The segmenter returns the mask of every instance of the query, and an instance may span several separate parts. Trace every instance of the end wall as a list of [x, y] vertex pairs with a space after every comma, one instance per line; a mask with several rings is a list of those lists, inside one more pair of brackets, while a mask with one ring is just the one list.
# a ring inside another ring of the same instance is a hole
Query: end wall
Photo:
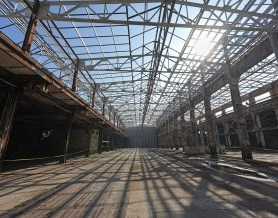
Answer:
[[128, 140], [128, 146], [131, 147], [150, 147], [148, 148], [158, 147], [157, 136], [156, 128], [152, 127], [131, 127], [133, 128], [129, 128], [127, 132]]

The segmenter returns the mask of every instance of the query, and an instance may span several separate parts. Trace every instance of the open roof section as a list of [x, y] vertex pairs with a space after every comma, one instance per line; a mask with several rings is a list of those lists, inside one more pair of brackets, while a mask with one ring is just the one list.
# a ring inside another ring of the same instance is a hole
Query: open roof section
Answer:
[[[31, 55], [64, 83], [70, 87], [72, 82], [74, 65], [78, 59], [81, 72], [78, 76], [77, 93], [89, 102], [93, 91], [99, 85], [95, 108], [101, 112], [103, 102], [108, 98], [107, 103], [110, 111], [116, 112], [127, 127], [141, 125], [155, 126], [162, 116], [179, 107], [178, 98], [182, 94], [182, 101], [186, 101], [189, 91], [194, 95], [199, 91], [203, 76], [205, 81], [212, 77], [222, 73], [224, 64], [223, 41], [228, 44], [228, 49], [231, 63], [235, 64], [251, 48], [264, 38], [269, 32], [276, 31], [275, 26], [277, 19], [271, 0], [218, 0], [176, 1], [160, 1], [156, 0], [146, 1], [138, 0], [132, 1], [106, 0], [77, 1], [50, 0], [41, 2], [37, 16], [39, 20], [36, 30], [36, 36], [31, 49]], [[1, 17], [0, 29], [16, 43], [21, 46], [28, 23], [34, 1], [24, 0], [2, 0], [0, 5]], [[277, 73], [277, 62], [273, 54], [256, 65], [243, 75], [240, 84], [241, 92], [245, 94], [274, 80]], [[224, 87], [213, 95], [212, 107], [215, 108], [229, 100], [229, 90]]]

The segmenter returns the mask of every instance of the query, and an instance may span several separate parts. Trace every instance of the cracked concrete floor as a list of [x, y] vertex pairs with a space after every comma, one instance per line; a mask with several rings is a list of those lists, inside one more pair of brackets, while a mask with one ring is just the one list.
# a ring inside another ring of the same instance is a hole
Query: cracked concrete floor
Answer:
[[160, 149], [122, 149], [99, 155], [93, 155], [89, 158], [80, 158], [69, 160], [65, 165], [47, 164], [43, 166], [35, 166], [24, 169], [0, 173], [0, 217], [6, 217], [106, 217], [209, 217], [278, 217], [278, 182], [256, 181], [223, 173], [208, 169], [197, 162], [189, 161], [179, 155], [172, 154]]

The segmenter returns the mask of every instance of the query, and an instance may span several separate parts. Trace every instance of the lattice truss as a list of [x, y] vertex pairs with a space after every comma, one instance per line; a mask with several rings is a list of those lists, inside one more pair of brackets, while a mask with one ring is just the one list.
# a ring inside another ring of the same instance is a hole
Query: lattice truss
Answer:
[[[31, 56], [35, 59], [66, 85], [70, 87], [72, 83], [74, 68], [78, 60], [78, 68], [77, 93], [87, 101], [91, 101], [93, 89], [97, 90], [96, 109], [101, 112], [103, 101], [107, 102], [107, 110], [117, 115], [126, 127], [142, 125], [155, 126], [177, 108], [188, 101], [188, 95], [194, 96], [200, 89], [202, 82], [221, 72], [225, 61], [223, 49], [223, 41], [228, 44], [229, 57], [233, 65], [244, 53], [249, 48], [253, 46], [270, 32], [276, 31], [275, 26], [277, 19], [274, 0], [215, 0], [167, 1], [151, 0], [147, 1], [139, 0], [132, 1], [106, 0], [75, 1], [71, 0], [48, 0], [40, 2], [37, 14], [38, 21], [34, 40], [31, 49]], [[35, 1], [25, 0], [0, 0], [0, 30], [21, 47]], [[273, 81], [277, 75], [277, 59], [272, 55], [251, 69], [242, 76], [240, 83], [241, 93], [245, 94]], [[226, 85], [212, 96], [212, 108], [218, 107], [230, 100], [229, 89]], [[203, 103], [197, 106], [197, 116], [203, 116]]]

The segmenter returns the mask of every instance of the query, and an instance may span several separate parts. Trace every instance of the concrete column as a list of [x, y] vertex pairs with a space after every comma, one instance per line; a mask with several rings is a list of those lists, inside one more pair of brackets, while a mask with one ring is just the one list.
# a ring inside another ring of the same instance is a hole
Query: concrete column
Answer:
[[177, 118], [175, 115], [173, 123], [174, 125], [173, 133], [174, 145], [176, 150], [179, 150], [178, 134], [178, 125]]
[[103, 145], [102, 140], [103, 142], [103, 127], [100, 127], [99, 130], [98, 147], [98, 149], [97, 149], [99, 154], [101, 154]]
[[203, 128], [200, 128], [199, 132], [200, 130], [200, 135], [201, 145], [204, 146], [205, 146], [204, 136], [204, 132]]
[[204, 101], [205, 113], [207, 132], [207, 139], [208, 145], [210, 149], [210, 154], [212, 155], [216, 155], [217, 153], [217, 146], [216, 137], [214, 129], [214, 126], [212, 118], [213, 117], [211, 107], [210, 100], [211, 96], [207, 95], [204, 88]]
[[[231, 147], [231, 140], [229, 132], [229, 127], [228, 123], [224, 122], [222, 122], [224, 129], [224, 133], [226, 144], [227, 147]], [[222, 115], [224, 116], [226, 113], [225, 109], [226, 108], [222, 107]]]
[[232, 103], [234, 110], [234, 114], [237, 125], [239, 144], [241, 148], [242, 158], [243, 160], [248, 159], [253, 159], [252, 154], [248, 133], [246, 125], [246, 121], [244, 117], [242, 101], [240, 94], [238, 83], [240, 78], [236, 74], [236, 73], [231, 71], [231, 67], [227, 48], [227, 41], [226, 41], [223, 47], [226, 61], [226, 70], [225, 68], [228, 78], [229, 76], [229, 86], [231, 95]]
[[185, 123], [184, 114], [185, 113], [181, 114], [181, 127], [182, 141], [182, 146], [184, 152], [185, 150], [185, 146], [187, 146], [186, 141], [186, 128]]
[[242, 156], [243, 159], [252, 159], [252, 155], [247, 128], [246, 125], [246, 121], [244, 117], [242, 102], [239, 89], [238, 82], [239, 78], [238, 78], [231, 76], [230, 79], [230, 83], [229, 83], [232, 101], [232, 102], [234, 109], [234, 113], [237, 125], [238, 134], [239, 142], [241, 148]]
[[180, 123], [181, 127], [181, 136], [182, 140], [181, 145], [183, 149], [183, 151], [185, 151], [186, 141], [186, 130], [185, 123], [184, 114], [182, 102], [182, 94], [183, 93], [179, 92], [179, 102], [181, 117]]
[[171, 137], [171, 131], [170, 122], [168, 119], [167, 124], [167, 135], [168, 135], [167, 139], [169, 148], [173, 149], [172, 148]]
[[91, 129], [89, 125], [88, 125], [86, 129], [87, 141], [87, 148], [85, 149], [87, 149], [85, 153], [85, 157], [89, 157], [91, 152], [90, 148], [91, 150]]
[[170, 145], [171, 149], [174, 149], [174, 132], [173, 134], [174, 129], [173, 124], [173, 120], [169, 121], [170, 123]]
[[213, 122], [213, 129], [215, 136], [216, 144], [217, 146], [220, 145], [220, 141], [218, 128], [215, 122]]
[[255, 114], [253, 118], [254, 122], [254, 126], [256, 131], [257, 140], [263, 148], [266, 148], [266, 143], [265, 138], [262, 127], [261, 120], [258, 112], [257, 114]]
[[0, 170], [1, 172], [2, 165], [4, 160], [5, 154], [8, 144], [12, 127], [14, 117], [17, 105], [18, 104], [19, 94], [18, 90], [15, 89], [17, 88], [12, 87], [7, 94], [6, 100], [3, 112], [1, 116], [0, 125]]
[[193, 101], [194, 100], [190, 99], [190, 117], [191, 133], [191, 146], [196, 146], [198, 143], [197, 136], [197, 132], [195, 114], [194, 109], [195, 111], [195, 106]]
[[278, 108], [276, 108], [275, 111], [276, 117], [278, 122]]
[[111, 118], [112, 108], [109, 108], [109, 122], [111, 122]]
[[229, 127], [228, 123], [224, 122], [223, 123], [224, 131], [225, 139], [227, 147], [231, 147], [231, 141], [229, 131]]
[[59, 163], [62, 164], [62, 163], [66, 163], [67, 157], [68, 148], [70, 139], [72, 123], [74, 115], [74, 113], [70, 113], [72, 114], [67, 115], [66, 122], [66, 126], [65, 130], [66, 128], [65, 135], [65, 141], [62, 145], [61, 150], [61, 155], [64, 155], [59, 158]]

